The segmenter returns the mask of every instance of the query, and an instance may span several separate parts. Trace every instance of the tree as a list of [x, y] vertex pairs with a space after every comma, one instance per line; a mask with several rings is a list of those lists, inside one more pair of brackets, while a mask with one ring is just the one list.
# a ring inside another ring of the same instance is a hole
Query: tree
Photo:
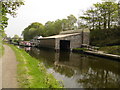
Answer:
[[45, 23], [45, 27], [46, 35], [44, 36], [49, 36], [54, 34], [54, 29], [55, 31], [54, 26], [54, 21], [49, 21]]
[[101, 9], [100, 7], [101, 16], [102, 16], [104, 21], [102, 22], [104, 22], [103, 26], [104, 24], [104, 29], [109, 28], [111, 28], [111, 25], [110, 24], [116, 20], [114, 16], [116, 16], [114, 15], [118, 13], [116, 12], [117, 10], [117, 3], [110, 1], [112, 2], [104, 2], [101, 4], [100, 5]]
[[62, 31], [62, 20], [58, 20], [60, 19], [56, 20], [54, 23], [54, 26], [55, 32], [53, 33], [58, 34]]
[[24, 29], [24, 32], [23, 30], [22, 34], [24, 38], [24, 40], [30, 40], [34, 38], [34, 37], [39, 35], [40, 36], [49, 36], [59, 34], [62, 30], [66, 30], [66, 27], [68, 31], [69, 30], [74, 29], [72, 28], [76, 26], [74, 24], [76, 23], [77, 19], [76, 20], [75, 16], [71, 15], [67, 17], [67, 19], [61, 19], [63, 20], [58, 19], [55, 21], [48, 21], [44, 24], [46, 25], [42, 25], [41, 23], [35, 22], [30, 25]]
[[68, 27], [70, 30], [74, 29], [74, 25], [77, 21], [76, 17], [74, 15], [70, 15], [66, 18], [68, 18]]
[[71, 14], [72, 15], [67, 16], [67, 19], [62, 19], [61, 22], [61, 27], [63, 31], [66, 30], [73, 30], [75, 26], [75, 24], [77, 21], [76, 17], [75, 16]]
[[20, 37], [18, 35], [14, 35], [14, 37], [12, 38], [14, 42], [20, 41], [19, 40]]
[[118, 21], [116, 20], [117, 16], [117, 10], [118, 8], [117, 3], [114, 2], [114, 0], [110, 1], [111, 0], [103, 0], [105, 1], [101, 3], [97, 3], [93, 5], [93, 8], [87, 10], [84, 14], [85, 15], [80, 17], [80, 18], [85, 20], [89, 26], [91, 30], [92, 29], [96, 29], [99, 28], [99, 29], [103, 28], [104, 29], [113, 27], [114, 23], [115, 23]]
[[59, 20], [59, 19], [55, 21], [50, 22], [52, 21], [50, 21], [46, 22], [45, 25], [46, 36], [54, 35], [59, 34], [60, 31], [62, 31], [62, 20]]
[[68, 24], [67, 19], [62, 19], [62, 28], [63, 32], [64, 30], [68, 30]]
[[96, 16], [95, 16], [97, 12], [96, 11], [95, 9], [91, 7], [90, 9], [85, 12], [87, 13], [83, 13], [87, 16], [86, 18], [82, 17], [81, 18], [88, 20], [89, 27], [92, 27], [93, 31], [94, 30], [96, 22]]
[[16, 12], [15, 11], [22, 5], [24, 5], [24, 2], [21, 0], [13, 0], [15, 1], [10, 0], [6, 1], [2, 0], [1, 2], [0, 0], [0, 7], [1, 5], [0, 10], [1, 14], [0, 15], [0, 24], [1, 22], [0, 26], [0, 30], [3, 30], [7, 27], [8, 23], [8, 19], [7, 14], [9, 14], [14, 17], [16, 16]]
[[43, 35], [44, 27], [41, 23], [35, 22], [33, 23], [27, 27], [26, 27], [22, 33], [22, 34], [24, 38], [24, 40], [30, 40], [34, 38], [36, 36], [42, 35], [41, 36]]

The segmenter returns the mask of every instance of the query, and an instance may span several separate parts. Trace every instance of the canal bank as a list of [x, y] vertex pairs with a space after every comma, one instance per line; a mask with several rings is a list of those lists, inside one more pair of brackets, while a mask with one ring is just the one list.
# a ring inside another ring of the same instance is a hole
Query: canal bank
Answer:
[[86, 51], [83, 53], [88, 54], [101, 57], [106, 58], [114, 59], [120, 61], [120, 56], [119, 55], [107, 54], [101, 51], [94, 52], [92, 51]]
[[84, 53], [84, 54], [96, 56], [104, 58], [113, 59], [119, 61], [120, 61], [120, 55], [116, 55], [112, 54], [104, 53], [104, 51], [100, 51], [96, 50], [91, 51], [86, 49], [87, 50], [83, 49], [73, 49], [73, 52], [80, 53]]

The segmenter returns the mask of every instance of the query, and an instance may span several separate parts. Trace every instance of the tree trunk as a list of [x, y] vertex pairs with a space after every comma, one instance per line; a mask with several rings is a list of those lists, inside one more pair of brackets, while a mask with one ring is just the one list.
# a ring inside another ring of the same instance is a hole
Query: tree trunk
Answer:
[[99, 29], [101, 29], [101, 24], [100, 19], [98, 23], [99, 23]]
[[111, 22], [110, 17], [110, 12], [108, 15], [108, 29], [110, 29], [110, 20]]
[[93, 31], [95, 28], [95, 23], [94, 16], [94, 12], [93, 14]]
[[106, 14], [105, 12], [104, 19], [104, 29], [106, 29], [107, 23], [106, 24], [107, 20], [106, 18]]

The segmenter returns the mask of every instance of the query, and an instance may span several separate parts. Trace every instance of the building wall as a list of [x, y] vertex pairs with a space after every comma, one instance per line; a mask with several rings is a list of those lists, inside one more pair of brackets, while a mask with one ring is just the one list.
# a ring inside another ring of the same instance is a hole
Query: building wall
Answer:
[[59, 51], [60, 47], [60, 40], [69, 40], [70, 42], [70, 49], [81, 47], [82, 41], [81, 34], [77, 34], [79, 35], [75, 35], [62, 38], [57, 38], [56, 40], [55, 47], [56, 51], [58, 49]]
[[87, 32], [83, 32], [83, 44], [85, 44], [89, 45], [90, 41], [89, 42], [90, 37], [89, 34], [91, 33]]
[[43, 47], [55, 49], [55, 39], [40, 39], [40, 42], [39, 47]]

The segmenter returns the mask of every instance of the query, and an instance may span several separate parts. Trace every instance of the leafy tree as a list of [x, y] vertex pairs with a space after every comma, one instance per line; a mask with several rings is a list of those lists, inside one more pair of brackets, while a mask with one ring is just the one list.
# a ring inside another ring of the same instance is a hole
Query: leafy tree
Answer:
[[113, 2], [103, 2], [100, 6], [102, 7], [100, 9], [101, 15], [103, 18], [104, 25], [103, 23], [104, 27], [104, 29], [109, 28], [110, 28], [111, 25], [110, 24], [116, 20], [114, 16], [116, 16], [114, 15], [118, 13], [116, 12], [117, 10], [117, 3]]
[[63, 32], [64, 30], [68, 30], [68, 24], [67, 19], [62, 19], [62, 28]]
[[54, 34], [60, 34], [58, 33], [62, 31], [62, 20], [59, 20], [59, 19], [54, 22], [54, 27], [55, 31], [54, 29]]
[[86, 16], [82, 16], [79, 18], [86, 20], [88, 25], [89, 25], [89, 28], [90, 26], [93, 30], [95, 27], [96, 15], [95, 17], [96, 13], [96, 9], [95, 11], [94, 8], [93, 9], [92, 7], [83, 14]]
[[33, 23], [26, 28], [24, 30], [22, 33], [22, 34], [24, 38], [24, 40], [30, 40], [34, 38], [34, 37], [39, 35], [40, 36], [49, 36], [59, 34], [62, 30], [66, 30], [66, 27], [68, 31], [69, 30], [74, 29], [72, 28], [76, 25], [73, 25], [76, 23], [77, 19], [76, 20], [75, 16], [71, 15], [66, 18], [68, 19], [63, 19], [61, 20], [59, 19], [55, 21], [48, 21], [44, 24], [46, 25], [42, 25], [42, 24], [37, 22]]
[[20, 37], [18, 35], [14, 35], [14, 37], [12, 38], [14, 42], [20, 41], [19, 40]]
[[117, 20], [117, 15], [118, 7], [117, 3], [114, 2], [114, 0], [109, 1], [111, 0], [103, 0], [105, 1], [101, 3], [97, 3], [92, 6], [94, 7], [88, 10], [83, 14], [85, 15], [80, 17], [80, 18], [86, 21], [89, 26], [91, 29], [95, 29], [99, 28], [99, 29], [103, 28], [104, 29], [113, 27], [114, 23], [118, 22], [117, 21], [116, 18]]
[[76, 17], [74, 15], [70, 15], [66, 18], [68, 18], [68, 28], [72, 30], [73, 28], [74, 30], [74, 25], [77, 21]]
[[7, 14], [9, 14], [13, 16], [14, 18], [16, 16], [16, 12], [15, 11], [22, 5], [24, 5], [24, 2], [21, 0], [13, 0], [15, 1], [10, 0], [6, 1], [2, 0], [1, 2], [0, 0], [0, 13], [1, 11], [0, 16], [0, 24], [1, 22], [0, 26], [0, 30], [4, 30], [7, 26], [8, 24], [8, 19]]
[[74, 25], [77, 21], [76, 17], [75, 16], [71, 14], [72, 15], [67, 16], [67, 19], [63, 19], [62, 22], [62, 26], [63, 30], [73, 30], [75, 25]]
[[44, 36], [47, 36], [59, 34], [60, 31], [62, 31], [62, 20], [59, 20], [59, 19], [55, 21], [50, 22], [52, 21], [49, 21], [45, 23], [45, 27], [46, 35]]
[[14, 35], [13, 39], [14, 38], [19, 39], [19, 36], [18, 35]]
[[43, 34], [44, 27], [41, 23], [35, 22], [33, 23], [26, 28], [24, 30], [22, 33], [22, 34], [24, 38], [24, 40], [28, 40], [32, 39], [36, 36], [40, 35], [44, 35]]
[[44, 36], [49, 36], [54, 34], [54, 29], [55, 31], [54, 26], [54, 21], [49, 21], [45, 23], [45, 27], [46, 35]]

